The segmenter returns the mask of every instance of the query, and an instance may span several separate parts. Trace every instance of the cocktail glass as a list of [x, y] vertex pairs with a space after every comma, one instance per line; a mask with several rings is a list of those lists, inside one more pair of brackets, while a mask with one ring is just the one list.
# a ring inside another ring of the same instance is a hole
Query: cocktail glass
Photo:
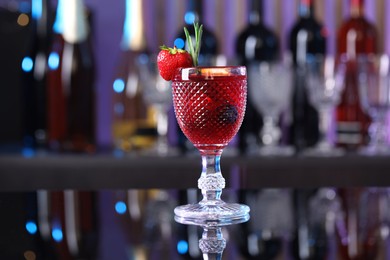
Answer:
[[223, 67], [203, 67], [181, 68], [177, 70], [172, 81], [173, 100], [176, 118], [181, 129], [185, 135], [199, 151], [202, 158], [202, 172], [197, 186], [202, 191], [203, 199], [198, 203], [175, 207], [175, 219], [178, 223], [202, 226], [204, 230], [203, 236], [199, 243], [200, 248], [204, 255], [205, 259], [220, 259], [226, 243], [222, 235], [221, 226], [242, 223], [249, 219], [249, 207], [245, 205], [224, 202], [221, 198], [222, 190], [225, 186], [225, 180], [222, 175], [220, 167], [220, 160], [223, 150], [236, 134], [239, 129], [243, 119], [246, 106], [247, 90], [247, 83], [246, 68], [241, 66], [225, 66]]
[[365, 155], [390, 155], [390, 149], [388, 139], [387, 116], [390, 109], [390, 59], [388, 55], [382, 55], [378, 56], [372, 55], [370, 56], [360, 56], [358, 60], [358, 79], [360, 103], [363, 110], [371, 117], [372, 121], [369, 129], [370, 143], [359, 152]]
[[344, 88], [344, 84], [347, 60], [341, 59], [337, 62], [333, 56], [316, 55], [308, 57], [306, 64], [306, 68], [307, 84], [309, 100], [312, 105], [319, 112], [319, 125], [320, 139], [314, 148], [309, 148], [303, 152], [304, 155], [311, 156], [318, 156], [325, 157], [340, 156], [344, 154], [344, 150], [335, 146], [331, 138], [332, 131], [335, 131], [332, 127], [332, 117], [335, 107], [339, 104], [342, 92]]
[[282, 112], [289, 107], [289, 101], [291, 100], [292, 86], [292, 72], [289, 64], [281, 61], [275, 62], [257, 62], [250, 65], [248, 70], [249, 90], [249, 99], [257, 111], [262, 114], [263, 126], [260, 132], [260, 137], [263, 144], [259, 151], [260, 155], [267, 156], [288, 156], [294, 154], [294, 148], [287, 146], [281, 146], [280, 141], [282, 136], [282, 132], [279, 125], [279, 117]]

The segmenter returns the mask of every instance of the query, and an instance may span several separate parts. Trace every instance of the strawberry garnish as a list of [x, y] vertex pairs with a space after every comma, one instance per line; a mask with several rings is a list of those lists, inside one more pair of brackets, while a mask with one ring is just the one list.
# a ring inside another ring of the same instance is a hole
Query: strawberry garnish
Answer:
[[187, 51], [173, 47], [175, 48], [170, 48], [164, 45], [160, 47], [161, 51], [159, 53], [157, 57], [157, 63], [160, 75], [166, 80], [169, 81], [171, 80], [176, 69], [183, 67], [189, 67], [193, 66], [193, 61], [191, 55]]
[[176, 48], [176, 45], [174, 48], [170, 48], [164, 45], [160, 47], [160, 51], [157, 57], [157, 63], [160, 75], [166, 80], [171, 81], [175, 72], [178, 68], [185, 67], [198, 66], [198, 56], [199, 56], [203, 26], [196, 23], [194, 24], [195, 34], [195, 41], [194, 44], [189, 33], [185, 27], [184, 30], [186, 36], [186, 40], [188, 44], [189, 52], [185, 50]]

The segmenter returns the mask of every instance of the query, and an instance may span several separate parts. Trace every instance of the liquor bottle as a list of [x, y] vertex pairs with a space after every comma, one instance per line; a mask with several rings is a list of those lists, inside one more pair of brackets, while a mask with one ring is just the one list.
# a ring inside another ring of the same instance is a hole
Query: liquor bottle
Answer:
[[49, 198], [50, 202], [49, 209], [49, 217], [51, 233], [51, 238], [52, 242], [55, 247], [58, 259], [96, 259], [98, 238], [96, 197], [94, 192], [66, 190], [64, 191], [54, 191], [49, 193]]
[[23, 102], [21, 96], [22, 86], [20, 70], [14, 68], [20, 68], [21, 61], [26, 54], [27, 48], [26, 44], [30, 39], [29, 34], [31, 31], [31, 25], [27, 10], [22, 9], [22, 4], [19, 4], [16, 9], [9, 7], [0, 6], [0, 22], [1, 26], [0, 31], [0, 58], [1, 56], [0, 69], [1, 80], [3, 87], [0, 91], [0, 116], [3, 122], [0, 132], [0, 149], [10, 151], [16, 148], [16, 152], [20, 147], [22, 136], [22, 114]]
[[58, 1], [56, 19], [54, 25], [54, 37], [50, 52], [48, 59], [48, 65], [49, 69], [47, 82], [48, 106], [47, 114], [48, 120], [48, 136], [49, 144], [52, 149], [58, 149], [66, 151], [79, 152], [92, 152], [95, 148], [95, 108], [94, 73], [95, 68], [93, 55], [91, 46], [89, 28], [87, 17], [86, 9], [82, 0], [74, 0], [70, 1]]
[[24, 152], [28, 151], [32, 152], [36, 149], [41, 149], [45, 148], [46, 140], [46, 74], [47, 70], [46, 63], [50, 41], [50, 28], [51, 24], [50, 13], [50, 5], [48, 0], [33, 0], [31, 14], [31, 39], [29, 42], [29, 49], [23, 58], [21, 63], [23, 87], [23, 100], [24, 104], [23, 113], [24, 128], [23, 133], [23, 144]]
[[[271, 61], [276, 60], [279, 56], [279, 40], [274, 32], [263, 23], [263, 0], [252, 0], [251, 4], [251, 8], [248, 25], [238, 34], [235, 45], [236, 51], [240, 64], [245, 65], [249, 65], [250, 62], [255, 61]], [[241, 127], [239, 131], [239, 146], [241, 153], [246, 153], [251, 145], [253, 145], [253, 140], [259, 139], [259, 132], [262, 125], [261, 115], [256, 110], [250, 102], [247, 103], [245, 116]]]
[[375, 26], [368, 21], [364, 15], [364, 0], [350, 0], [350, 17], [343, 23], [338, 32], [337, 47], [338, 55], [342, 58], [348, 59], [344, 92], [342, 94], [340, 103], [337, 108], [336, 114], [337, 118], [337, 137], [336, 141], [339, 146], [342, 146], [349, 150], [355, 150], [360, 146], [366, 143], [368, 127], [370, 123], [370, 119], [362, 110], [359, 100], [357, 82], [357, 69], [355, 61], [357, 55], [377, 53], [377, 32]]
[[[188, 0], [187, 10], [184, 16], [185, 27], [187, 28], [191, 37], [194, 37], [194, 31], [193, 22], [199, 22], [199, 24], [203, 24], [203, 32], [201, 42], [201, 48], [199, 58], [199, 65], [212, 65], [214, 59], [218, 53], [218, 41], [213, 31], [204, 24], [202, 20], [203, 16], [203, 9], [204, 5], [203, 0]], [[174, 40], [174, 44], [177, 48], [186, 49], [187, 45], [185, 34], [182, 26]], [[192, 39], [194, 43], [194, 38]]]
[[289, 40], [289, 46], [295, 67], [294, 80], [294, 88], [292, 98], [292, 116], [293, 120], [290, 131], [290, 141], [295, 147], [298, 152], [306, 147], [314, 145], [317, 141], [319, 136], [318, 121], [318, 114], [311, 104], [309, 103], [305, 83], [305, 72], [304, 65], [308, 56], [319, 54], [325, 54], [326, 48], [326, 30], [321, 23], [316, 20], [314, 13], [314, 0], [301, 0], [299, 4], [299, 18], [290, 31]]
[[113, 90], [113, 120], [112, 129], [114, 146], [117, 151], [127, 152], [148, 147], [153, 144], [155, 136], [155, 124], [152, 111], [146, 105], [142, 96], [142, 83], [139, 79], [139, 72], [137, 66], [136, 59], [141, 58], [147, 58], [148, 50], [146, 42], [144, 27], [145, 23], [144, 14], [144, 1], [138, 0], [126, 0], [126, 11], [123, 28], [123, 32], [119, 57], [112, 86]]
[[[216, 36], [213, 31], [206, 26], [202, 21], [204, 4], [202, 0], [189, 0], [187, 4], [187, 10], [184, 16], [184, 25], [188, 30], [193, 42], [195, 41], [194, 37], [194, 29], [193, 24], [196, 22], [203, 25], [203, 32], [201, 42], [201, 46], [200, 53], [198, 59], [198, 65], [202, 66], [206, 66], [215, 65], [215, 59], [218, 54], [219, 49], [219, 44]], [[177, 136], [178, 146], [182, 153], [190, 152], [195, 150], [193, 146], [186, 138], [178, 126], [177, 128], [178, 129]], [[186, 37], [182, 26], [181, 26], [176, 37], [174, 39], [174, 44], [177, 48], [186, 49], [188, 45], [186, 41]]]

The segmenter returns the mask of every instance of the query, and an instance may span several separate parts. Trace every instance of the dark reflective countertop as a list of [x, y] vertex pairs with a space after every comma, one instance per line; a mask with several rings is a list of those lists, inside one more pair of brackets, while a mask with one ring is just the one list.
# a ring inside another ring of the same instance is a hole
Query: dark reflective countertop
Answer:
[[[89, 190], [138, 188], [143, 189], [154, 188], [167, 189], [174, 188], [179, 189], [196, 188], [196, 183], [201, 171], [201, 156], [176, 157], [114, 156], [110, 154], [86, 155], [47, 155], [28, 158], [18, 155], [0, 155], [0, 191], [22, 191], [42, 189], [85, 189]], [[352, 155], [338, 158], [285, 157], [279, 158], [245, 157], [222, 156], [221, 161], [222, 172], [227, 181], [227, 187], [250, 189], [273, 187], [309, 188], [330, 186], [337, 187], [351, 187], [390, 186], [390, 157], [367, 157]]]
[[[175, 222], [173, 210], [175, 206], [199, 201], [201, 197], [196, 185], [201, 171], [200, 156], [172, 157], [116, 156], [109, 154], [81, 155], [68, 154], [64, 155], [49, 154], [27, 157], [16, 154], [1, 154], [0, 159], [0, 247], [0, 259], [134, 259], [138, 260], [191, 259], [203, 259], [197, 245], [203, 230], [198, 227], [182, 225]], [[223, 259], [241, 260], [246, 259], [297, 259], [307, 253], [314, 259], [325, 259], [320, 254], [346, 259], [343, 255], [348, 251], [348, 245], [343, 244], [350, 231], [364, 235], [358, 239], [374, 241], [375, 246], [358, 245], [362, 259], [386, 259], [388, 255], [389, 231], [388, 220], [390, 209], [390, 194], [386, 187], [390, 187], [390, 161], [388, 157], [366, 157], [352, 155], [338, 158], [285, 157], [281, 158], [245, 157], [221, 156], [222, 172], [227, 182], [227, 188], [223, 192], [222, 198], [226, 201], [244, 203], [251, 207], [251, 219], [247, 223], [225, 227], [223, 231], [227, 244]], [[347, 224], [352, 211], [360, 228]], [[373, 228], [373, 233], [381, 236], [366, 236], [367, 228]], [[366, 254], [373, 254], [377, 258], [364, 258]], [[368, 225], [367, 219], [375, 220]]]
[[[167, 260], [202, 259], [198, 244], [202, 231], [201, 227], [183, 225], [175, 222], [173, 210], [175, 206], [198, 201], [201, 197], [197, 189], [180, 190], [174, 189], [142, 189], [87, 191], [70, 190], [43, 190], [24, 192], [0, 192], [0, 259], [11, 259], [76, 260], [81, 259], [98, 260]], [[224, 227], [222, 231], [227, 243], [222, 258], [228, 260], [261, 259], [279, 260], [284, 259], [349, 259], [345, 255], [355, 250], [361, 259], [388, 259], [390, 235], [385, 231], [389, 229], [390, 194], [388, 189], [344, 189], [322, 188], [320, 189], [288, 189], [224, 190], [223, 197], [224, 201], [245, 203], [251, 207], [251, 219], [246, 223]], [[349, 235], [356, 235], [359, 240], [346, 242]], [[353, 215], [355, 222], [348, 222]]]

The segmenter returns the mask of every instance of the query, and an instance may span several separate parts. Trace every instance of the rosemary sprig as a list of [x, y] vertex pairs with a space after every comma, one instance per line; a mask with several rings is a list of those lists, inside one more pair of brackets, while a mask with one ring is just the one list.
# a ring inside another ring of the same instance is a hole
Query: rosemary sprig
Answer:
[[186, 40], [188, 44], [189, 52], [192, 58], [194, 67], [195, 66], [198, 66], [198, 59], [200, 51], [201, 45], [201, 41], [203, 30], [203, 25], [199, 25], [199, 24], [198, 22], [194, 23], [195, 39], [195, 47], [194, 47], [192, 39], [189, 32], [187, 28], [184, 27], [185, 37], [186, 35]]

